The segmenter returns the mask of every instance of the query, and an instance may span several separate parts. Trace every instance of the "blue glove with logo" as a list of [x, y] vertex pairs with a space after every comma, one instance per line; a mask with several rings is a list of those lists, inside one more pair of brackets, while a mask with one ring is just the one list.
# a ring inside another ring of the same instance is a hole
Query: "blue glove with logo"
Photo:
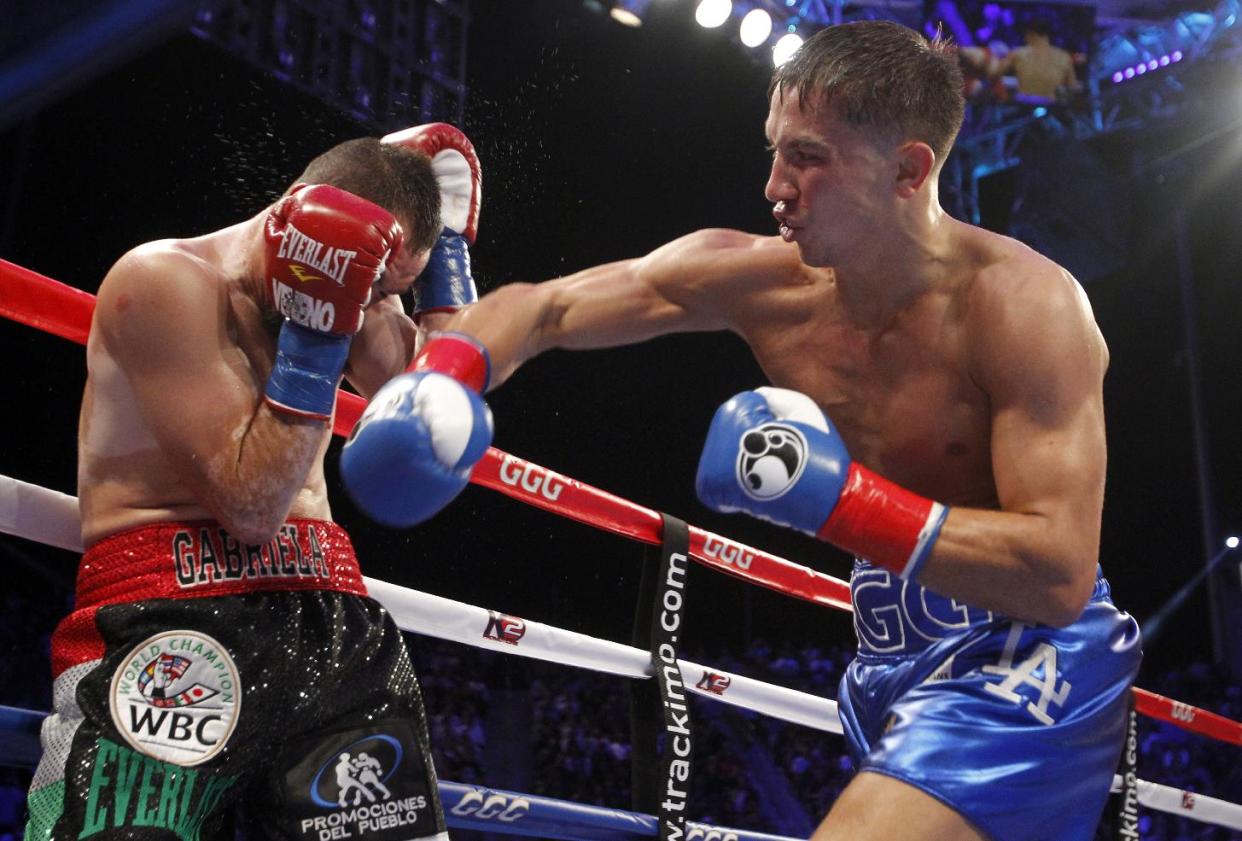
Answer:
[[710, 427], [698, 468], [696, 489], [701, 502], [720, 512], [742, 511], [777, 524], [793, 527], [897, 573], [903, 579], [914, 578], [927, 560], [950, 509], [899, 486], [852, 461], [837, 430], [812, 399], [795, 391], [766, 387], [736, 395], [717, 410]]
[[389, 527], [411, 527], [432, 517], [453, 500], [467, 485], [472, 468], [489, 447], [493, 432], [492, 414], [480, 395], [487, 385], [488, 365], [486, 350], [463, 334], [445, 334], [431, 340], [416, 358], [412, 372], [400, 375], [383, 386], [368, 405], [341, 453], [341, 475], [351, 499], [371, 518]]
[[804, 395], [789, 390], [764, 387], [736, 395], [718, 409], [711, 423], [698, 468], [695, 487], [702, 503], [719, 512], [742, 512], [814, 535], [825, 522], [841, 492], [851, 462], [843, 442], [816, 404]]

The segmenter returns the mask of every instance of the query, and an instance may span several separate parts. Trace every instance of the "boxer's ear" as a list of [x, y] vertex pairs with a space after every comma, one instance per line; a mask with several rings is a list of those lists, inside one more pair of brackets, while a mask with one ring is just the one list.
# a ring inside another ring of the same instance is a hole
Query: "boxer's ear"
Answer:
[[920, 190], [935, 167], [937, 162], [936, 152], [927, 144], [920, 141], [911, 141], [896, 147], [896, 175], [894, 186], [901, 198], [910, 198]]

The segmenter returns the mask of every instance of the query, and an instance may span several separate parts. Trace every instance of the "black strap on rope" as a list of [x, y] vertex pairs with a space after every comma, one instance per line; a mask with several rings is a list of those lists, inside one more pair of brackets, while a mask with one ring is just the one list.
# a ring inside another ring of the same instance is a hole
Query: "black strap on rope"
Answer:
[[1121, 780], [1121, 789], [1117, 797], [1113, 837], [1118, 841], [1134, 841], [1140, 838], [1137, 781], [1137, 765], [1138, 749], [1137, 716], [1133, 694], [1129, 692], [1130, 696], [1127, 711], [1125, 737], [1118, 769]]
[[658, 815], [661, 841], [676, 841], [685, 835], [685, 813], [690, 791], [693, 744], [684, 682], [677, 662], [678, 642], [681, 637], [688, 568], [689, 537], [687, 524], [680, 520], [663, 514], [663, 538], [658, 565], [650, 553], [645, 557], [632, 639], [634, 646], [650, 650], [655, 681], [631, 681], [632, 801], [634, 810]]

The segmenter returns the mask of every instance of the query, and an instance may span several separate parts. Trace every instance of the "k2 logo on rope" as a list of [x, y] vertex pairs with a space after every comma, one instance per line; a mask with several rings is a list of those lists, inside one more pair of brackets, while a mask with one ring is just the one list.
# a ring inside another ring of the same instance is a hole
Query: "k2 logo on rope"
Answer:
[[722, 697], [731, 684], [731, 676], [704, 670], [700, 679], [695, 687]]
[[484, 638], [506, 643], [512, 645], [517, 645], [524, 636], [527, 628], [525, 621], [518, 617], [512, 616], [488, 610], [489, 620], [483, 634]]

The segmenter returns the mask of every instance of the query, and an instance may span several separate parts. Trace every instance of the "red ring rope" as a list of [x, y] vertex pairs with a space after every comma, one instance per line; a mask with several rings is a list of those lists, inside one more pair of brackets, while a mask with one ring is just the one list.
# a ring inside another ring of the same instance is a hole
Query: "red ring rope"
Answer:
[[[663, 527], [657, 512], [491, 447], [470, 478], [472, 482], [564, 517], [642, 542], [658, 544]], [[700, 562], [743, 579], [805, 600], [851, 611], [848, 584], [836, 578], [691, 526], [691, 555]], [[94, 296], [0, 258], [0, 315], [85, 345], [95, 302]], [[1136, 708], [1140, 713], [1208, 737], [1242, 747], [1242, 723], [1136, 687]], [[341, 391], [333, 432], [347, 436], [366, 403], [359, 396]]]

